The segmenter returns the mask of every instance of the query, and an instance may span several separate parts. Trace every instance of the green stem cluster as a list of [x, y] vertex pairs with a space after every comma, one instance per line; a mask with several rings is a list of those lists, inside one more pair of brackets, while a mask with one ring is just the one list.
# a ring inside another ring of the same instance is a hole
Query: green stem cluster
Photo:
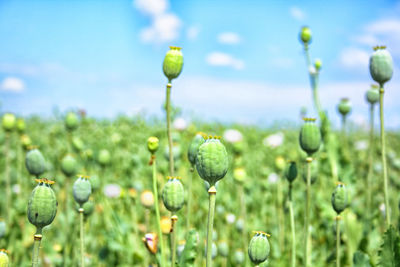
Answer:
[[81, 267], [83, 267], [85, 266], [84, 261], [84, 219], [84, 210], [83, 208], [79, 208], [80, 226], [80, 240], [81, 258]]
[[177, 226], [176, 224], [178, 219], [177, 215], [173, 214], [172, 213], [171, 220], [171, 226], [172, 224], [171, 231], [171, 254], [172, 252], [171, 259], [171, 267], [174, 267], [176, 262], [176, 242], [177, 230]]
[[6, 207], [6, 222], [9, 223], [10, 221], [11, 198], [11, 190], [10, 171], [10, 159], [9, 155], [10, 143], [10, 137], [11, 137], [9, 133], [6, 133], [5, 142], [4, 155], [5, 153], [5, 171], [6, 191], [6, 201], [7, 199]]
[[155, 157], [152, 164], [153, 166], [153, 179], [152, 177], [153, 182], [153, 186], [154, 202], [154, 206], [156, 214], [157, 223], [159, 239], [160, 247], [160, 252], [161, 258], [160, 263], [161, 267], [165, 266], [164, 261], [165, 257], [164, 256], [165, 251], [164, 248], [163, 235], [161, 227], [160, 217], [160, 213], [158, 205], [158, 195], [156, 171], [156, 160]]
[[207, 239], [206, 260], [206, 267], [211, 267], [212, 265], [212, 241], [213, 229], [213, 225], [215, 210], [216, 194], [217, 192], [215, 186], [211, 186], [209, 190], [208, 189], [209, 197], [209, 209], [208, 214], [207, 235]]
[[170, 176], [174, 176], [174, 166], [173, 149], [173, 145], [171, 131], [171, 114], [170, 99], [171, 89], [172, 87], [171, 82], [168, 82], [167, 86], [166, 97], [166, 104], [167, 124], [167, 131], [169, 150], [169, 168]]
[[369, 162], [367, 178], [367, 193], [366, 198], [367, 196], [366, 202], [367, 210], [367, 214], [371, 214], [371, 179], [373, 171], [373, 162], [374, 144], [373, 146], [374, 140], [374, 106], [372, 103], [370, 106], [370, 119], [369, 140], [369, 157], [368, 162]]
[[188, 192], [187, 209], [186, 224], [186, 228], [188, 232], [190, 228], [191, 218], [191, 210], [192, 192], [192, 183], [195, 176], [195, 173], [194, 168], [192, 165], [190, 172], [191, 170], [191, 175], [188, 181]]
[[309, 230], [310, 212], [311, 192], [311, 167], [312, 159], [313, 158], [309, 157], [306, 159], [307, 165], [307, 181], [306, 198], [305, 219], [304, 228], [305, 226], [304, 233], [305, 233], [304, 240], [304, 266], [308, 266], [309, 260], [308, 254], [309, 246]]
[[42, 236], [42, 229], [37, 229], [37, 230], [34, 236], [34, 241], [32, 259], [32, 267], [38, 267], [39, 265], [39, 255], [40, 247]]
[[337, 216], [336, 219], [336, 266], [339, 267], [340, 267], [340, 216]]
[[294, 213], [293, 209], [292, 190], [292, 183], [290, 183], [289, 186], [289, 204], [290, 222], [291, 231], [292, 241], [292, 247], [291, 262], [291, 266], [294, 267], [296, 266], [296, 241], [295, 228]]

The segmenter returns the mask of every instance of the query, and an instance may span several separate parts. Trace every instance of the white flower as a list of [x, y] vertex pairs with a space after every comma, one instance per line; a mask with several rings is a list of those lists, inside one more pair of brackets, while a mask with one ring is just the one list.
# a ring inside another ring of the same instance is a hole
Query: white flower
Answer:
[[279, 177], [276, 173], [271, 173], [268, 177], [268, 181], [269, 183], [274, 184], [278, 181]]
[[109, 197], [110, 198], [116, 198], [120, 196], [121, 192], [121, 187], [117, 184], [109, 184], [105, 186], [103, 191], [105, 196]]
[[187, 127], [188, 126], [186, 120], [180, 117], [178, 118], [176, 118], [173, 123], [173, 128], [179, 131], [184, 131]]
[[311, 75], [315, 75], [317, 72], [316, 68], [314, 66], [310, 66], [309, 68], [309, 72]]
[[242, 141], [243, 137], [241, 133], [237, 130], [233, 129], [229, 129], [225, 131], [223, 135], [224, 139], [225, 140], [230, 143], [234, 143]]
[[282, 132], [278, 132], [278, 133], [270, 135], [265, 138], [264, 137], [263, 143], [265, 146], [273, 148], [277, 147], [281, 145], [283, 145], [282, 144], [284, 140], [284, 135]]
[[226, 216], [226, 220], [228, 224], [233, 224], [235, 222], [236, 218], [236, 216], [234, 214], [230, 213], [229, 212]]
[[12, 186], [12, 190], [15, 194], [19, 194], [21, 192], [21, 188], [19, 184], [15, 184]]
[[363, 151], [367, 149], [368, 148], [368, 144], [367, 141], [363, 140], [359, 140], [361, 141], [357, 141], [354, 145], [356, 150], [361, 151]]

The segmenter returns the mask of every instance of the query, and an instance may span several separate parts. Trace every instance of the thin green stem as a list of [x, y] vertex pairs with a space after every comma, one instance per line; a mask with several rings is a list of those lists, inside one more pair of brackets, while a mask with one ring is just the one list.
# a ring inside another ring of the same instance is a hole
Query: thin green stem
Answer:
[[206, 267], [211, 267], [212, 265], [212, 245], [213, 225], [215, 209], [216, 194], [217, 192], [215, 187], [213, 184], [208, 191], [209, 195], [209, 207], [208, 216], [207, 235], [207, 239], [206, 260]]
[[390, 212], [389, 200], [388, 195], [388, 182], [387, 173], [386, 152], [385, 134], [384, 125], [384, 116], [383, 101], [384, 89], [382, 84], [380, 87], [380, 124], [381, 146], [381, 152], [383, 169], [384, 189], [385, 206], [386, 216], [386, 221], [387, 227], [389, 227], [391, 223]]
[[171, 267], [174, 267], [176, 263], [176, 245], [177, 227], [177, 223], [178, 217], [174, 214], [172, 214], [171, 219], [171, 226], [172, 224], [171, 231], [171, 254], [172, 252], [171, 259]]
[[42, 236], [42, 229], [38, 228], [35, 235], [34, 236], [34, 242], [32, 258], [32, 267], [38, 267], [39, 265], [39, 255], [40, 247]]
[[340, 223], [340, 218], [338, 215], [336, 218], [336, 266], [339, 267], [340, 267]]
[[367, 201], [366, 199], [367, 213], [369, 217], [371, 213], [371, 179], [373, 171], [373, 161], [374, 141], [374, 106], [372, 103], [370, 106], [370, 122], [369, 143], [369, 162], [367, 180]]
[[188, 193], [187, 208], [186, 225], [186, 229], [188, 232], [190, 228], [191, 218], [191, 210], [192, 192], [192, 182], [195, 176], [195, 172], [193, 166], [191, 168], [191, 175], [188, 181]]
[[174, 176], [174, 166], [173, 149], [173, 145], [171, 133], [171, 113], [170, 108], [171, 110], [170, 103], [170, 97], [172, 85], [169, 81], [167, 85], [166, 96], [166, 105], [167, 125], [167, 131], [169, 150], [169, 166], [170, 176]]
[[[239, 186], [240, 204], [241, 216], [243, 220], [242, 239], [242, 241], [243, 251], [247, 251], [247, 243], [248, 245], [247, 236], [246, 212], [246, 203], [245, 198], [244, 187], [242, 183]], [[244, 266], [247, 266], [247, 257], [245, 257], [244, 264]]]
[[306, 159], [307, 165], [307, 180], [306, 199], [305, 218], [305, 222], [304, 227], [305, 227], [304, 231], [305, 235], [304, 240], [304, 266], [308, 266], [309, 256], [308, 258], [309, 242], [309, 227], [310, 211], [311, 191], [311, 167], [312, 159], [313, 158], [309, 157]]
[[80, 240], [81, 258], [81, 267], [83, 267], [85, 266], [84, 261], [84, 220], [83, 222], [84, 216], [84, 210], [83, 208], [79, 208], [80, 226]]
[[6, 220], [7, 224], [10, 223], [10, 219], [11, 199], [11, 190], [10, 171], [10, 156], [9, 158], [10, 141], [11, 135], [8, 133], [6, 133], [5, 142], [4, 155], [5, 153], [5, 171], [6, 191], [6, 201], [7, 199], [6, 208]]
[[157, 178], [156, 175], [156, 160], [154, 157], [154, 160], [152, 164], [153, 166], [153, 186], [154, 202], [154, 206], [156, 214], [156, 216], [158, 231], [160, 247], [160, 252], [161, 256], [160, 263], [161, 267], [165, 267], [164, 256], [165, 251], [164, 248], [163, 236], [162, 232], [160, 218], [160, 213], [158, 205], [159, 205], [158, 198]]
[[291, 266], [294, 267], [296, 266], [296, 243], [295, 230], [294, 213], [293, 209], [292, 192], [292, 183], [290, 183], [289, 186], [289, 205], [290, 221], [292, 240], [292, 249], [291, 262]]

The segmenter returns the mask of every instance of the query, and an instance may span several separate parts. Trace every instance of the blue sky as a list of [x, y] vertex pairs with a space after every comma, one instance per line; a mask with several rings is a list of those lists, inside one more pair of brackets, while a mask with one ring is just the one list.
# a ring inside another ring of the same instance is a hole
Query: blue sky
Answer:
[[300, 107], [308, 105], [311, 116], [316, 113], [312, 110], [310, 90], [301, 46], [298, 40], [300, 26], [309, 25], [314, 33], [310, 56], [321, 58], [323, 63], [320, 81], [321, 102], [334, 120], [338, 121], [335, 107], [340, 98], [349, 97], [355, 107], [351, 117], [357, 123], [365, 123], [368, 107], [364, 100], [364, 94], [371, 82], [368, 70], [368, 58], [375, 44], [386, 44], [395, 61], [395, 75], [387, 87], [385, 99], [387, 126], [400, 128], [400, 80], [399, 76], [400, 42], [400, 4], [393, 1], [218, 1], [205, 0], [183, 1], [153, 0], [136, 0], [132, 1], [0, 1], [0, 33], [3, 37], [0, 43], [0, 93], [1, 109], [23, 115], [34, 114], [49, 115], [55, 105], [62, 111], [74, 108], [85, 108], [89, 114], [99, 117], [111, 117], [121, 113], [130, 114], [141, 113], [162, 116], [161, 106], [164, 100], [166, 80], [162, 73], [161, 64], [169, 45], [181, 46], [186, 61], [181, 75], [173, 84], [172, 101], [182, 108], [187, 119], [193, 114], [208, 119], [229, 122], [256, 123], [270, 123], [277, 120], [297, 121]]

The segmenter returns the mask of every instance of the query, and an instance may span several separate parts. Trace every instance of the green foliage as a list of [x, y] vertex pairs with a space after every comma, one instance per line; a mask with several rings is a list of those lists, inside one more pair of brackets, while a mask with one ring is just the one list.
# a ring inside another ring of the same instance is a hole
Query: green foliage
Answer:
[[356, 251], [353, 256], [353, 267], [370, 267], [370, 260], [368, 255], [360, 251]]
[[379, 266], [382, 267], [399, 267], [400, 265], [400, 237], [393, 226], [390, 226], [384, 234], [383, 237], [383, 243], [379, 252], [380, 259], [379, 260]]
[[198, 245], [199, 239], [198, 232], [197, 234], [196, 230], [192, 229], [188, 233], [184, 249], [178, 261], [177, 266], [182, 267], [187, 267], [196, 266], [194, 265], [197, 255]]

